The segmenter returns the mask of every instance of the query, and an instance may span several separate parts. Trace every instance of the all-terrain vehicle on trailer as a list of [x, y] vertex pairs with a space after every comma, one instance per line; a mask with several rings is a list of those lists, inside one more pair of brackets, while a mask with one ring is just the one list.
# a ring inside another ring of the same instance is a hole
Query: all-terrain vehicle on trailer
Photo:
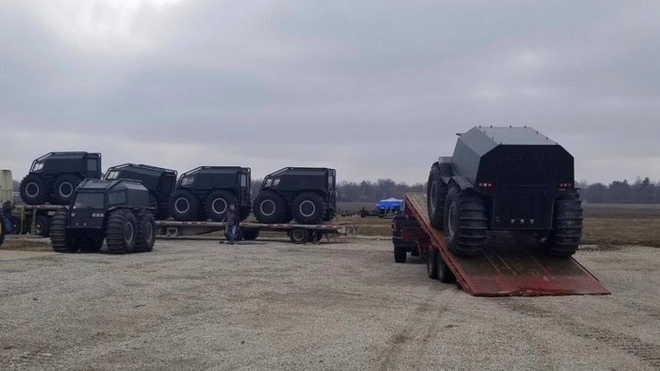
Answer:
[[100, 179], [101, 175], [101, 154], [84, 152], [51, 152], [33, 161], [29, 174], [24, 177], [20, 184], [20, 195], [25, 203], [31, 205], [39, 205], [48, 202], [55, 205], [65, 205], [69, 203], [78, 184], [85, 178]]
[[113, 253], [125, 253], [151, 251], [154, 244], [156, 227], [149, 201], [149, 192], [140, 182], [131, 180], [108, 180], [86, 179], [75, 190], [72, 201], [68, 209], [59, 210], [52, 219], [50, 229], [52, 247], [54, 251], [74, 253], [80, 250], [90, 252], [98, 252], [101, 248], [105, 238], [108, 252]]
[[170, 195], [168, 208], [171, 216], [178, 221], [210, 220], [219, 222], [223, 221], [231, 203], [239, 210], [241, 221], [249, 216], [251, 209], [250, 197], [251, 177], [251, 169], [243, 167], [215, 166], [202, 166], [189, 171], [181, 175], [176, 190]]
[[476, 127], [459, 137], [452, 157], [441, 157], [432, 166], [428, 180], [427, 197], [427, 207], [431, 225], [443, 231], [450, 251], [455, 254], [466, 256], [480, 254], [487, 242], [487, 230], [517, 231], [534, 237], [538, 245], [546, 249], [547, 253], [558, 256], [571, 256], [577, 250], [582, 231], [582, 206], [574, 181], [574, 159], [564, 148], [531, 127]]
[[253, 203], [253, 212], [258, 221], [262, 223], [286, 223], [293, 219], [302, 224], [315, 224], [333, 219], [336, 212], [336, 169], [325, 168], [287, 167], [270, 174], [264, 178], [261, 188]]
[[149, 190], [150, 206], [156, 209], [155, 218], [161, 220], [168, 218], [168, 207], [169, 197], [176, 187], [177, 175], [177, 171], [148, 165], [128, 163], [111, 167], [105, 172], [104, 180], [128, 179], [139, 180]]

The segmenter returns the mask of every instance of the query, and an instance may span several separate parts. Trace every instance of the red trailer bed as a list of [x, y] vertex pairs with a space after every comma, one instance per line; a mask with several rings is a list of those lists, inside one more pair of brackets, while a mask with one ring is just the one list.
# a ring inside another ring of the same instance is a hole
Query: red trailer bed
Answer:
[[491, 246], [481, 255], [473, 257], [458, 257], [449, 252], [442, 232], [433, 228], [430, 224], [426, 206], [426, 195], [419, 193], [411, 193], [405, 195], [405, 213], [416, 219], [421, 229], [420, 234], [426, 248], [437, 248], [442, 258], [454, 274], [458, 285], [469, 294], [477, 296], [520, 296], [610, 294], [608, 290], [587, 269], [574, 259], [548, 256], [541, 251], [520, 247], [513, 243], [503, 246]]

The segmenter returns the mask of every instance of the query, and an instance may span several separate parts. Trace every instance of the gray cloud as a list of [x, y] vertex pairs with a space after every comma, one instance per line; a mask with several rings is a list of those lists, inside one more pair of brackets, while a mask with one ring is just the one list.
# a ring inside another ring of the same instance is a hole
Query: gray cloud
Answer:
[[6, 141], [0, 167], [13, 169], [17, 178], [27, 172], [31, 160], [49, 151], [76, 149], [103, 152], [105, 167], [123, 162], [143, 162], [185, 171], [199, 165], [251, 165], [254, 178], [289, 165], [334, 166], [341, 180], [390, 178], [411, 183], [424, 181], [431, 163], [437, 156], [452, 153], [456, 133], [477, 125], [531, 125], [562, 144], [576, 157], [576, 177], [593, 182], [647, 176], [660, 181], [660, 151], [657, 146], [660, 93], [658, 4], [654, 1], [441, 1], [333, 1], [266, 1], [248, 2], [187, 0], [115, 2], [109, 0], [48, 2], [35, 0], [18, 2], [0, 1], [0, 83], [0, 121]]

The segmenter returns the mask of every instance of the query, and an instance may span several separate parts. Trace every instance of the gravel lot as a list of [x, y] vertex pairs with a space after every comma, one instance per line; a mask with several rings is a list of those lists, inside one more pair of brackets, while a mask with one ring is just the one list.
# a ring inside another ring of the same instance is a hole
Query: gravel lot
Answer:
[[603, 251], [593, 246], [578, 253], [576, 258], [597, 276], [613, 295], [522, 298], [475, 298], [451, 286], [428, 279], [422, 261], [394, 264], [390, 240], [354, 239], [349, 243], [325, 243], [304, 246], [276, 240], [247, 242], [232, 246], [209, 240], [158, 240], [152, 253], [117, 256], [102, 254], [61, 254], [0, 251], [0, 370], [48, 370], [52, 369], [103, 370], [125, 369], [146, 370], [499, 370], [660, 370], [660, 250], [639, 245]]

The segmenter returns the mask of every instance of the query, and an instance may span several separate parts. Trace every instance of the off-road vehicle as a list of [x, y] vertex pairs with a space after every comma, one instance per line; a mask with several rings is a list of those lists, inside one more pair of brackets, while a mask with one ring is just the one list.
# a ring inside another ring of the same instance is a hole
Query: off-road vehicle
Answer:
[[487, 230], [515, 231], [534, 238], [537, 247], [543, 248], [551, 255], [570, 256], [577, 250], [582, 232], [582, 208], [580, 198], [574, 182], [574, 159], [564, 148], [531, 127], [476, 127], [459, 137], [453, 155], [449, 157], [441, 157], [432, 166], [428, 181], [427, 198], [428, 214], [433, 227], [444, 231], [448, 246], [451, 252], [457, 255], [475, 255], [481, 253], [487, 242]]
[[105, 239], [109, 253], [124, 253], [152, 251], [155, 239], [155, 222], [149, 202], [149, 192], [140, 182], [131, 180], [107, 180], [85, 179], [75, 190], [72, 201], [68, 208], [58, 211], [52, 219], [50, 229], [52, 247], [54, 251], [74, 253], [80, 250], [88, 252], [98, 252], [101, 248]]
[[85, 178], [100, 179], [101, 175], [101, 154], [84, 152], [51, 152], [33, 161], [29, 174], [24, 177], [20, 184], [20, 195], [25, 203], [31, 205], [38, 205], [48, 202], [55, 205], [65, 205], [69, 203], [77, 185]]
[[325, 221], [330, 221], [336, 214], [336, 170], [327, 168], [287, 167], [270, 174], [264, 178], [260, 190], [253, 203], [253, 212], [258, 221], [262, 223], [286, 223], [293, 219], [302, 224], [315, 224]]
[[189, 171], [181, 175], [176, 188], [169, 198], [169, 213], [175, 219], [181, 221], [189, 221], [202, 220], [223, 221], [230, 204], [234, 204], [239, 211], [241, 221], [249, 216], [251, 208], [250, 200], [251, 168], [232, 166], [202, 166]]
[[105, 172], [104, 180], [128, 179], [139, 180], [149, 191], [150, 206], [156, 209], [155, 218], [161, 220], [168, 218], [168, 205], [169, 197], [176, 187], [177, 177], [177, 171], [143, 164], [136, 164], [129, 163], [111, 167]]

